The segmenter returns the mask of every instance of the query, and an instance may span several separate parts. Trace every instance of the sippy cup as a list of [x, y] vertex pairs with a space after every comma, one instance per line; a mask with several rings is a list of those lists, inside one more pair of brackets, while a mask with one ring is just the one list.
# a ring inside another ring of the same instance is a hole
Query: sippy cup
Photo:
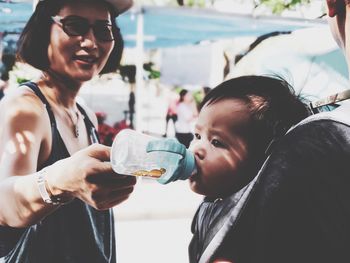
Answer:
[[196, 169], [194, 155], [182, 144], [178, 142], [175, 138], [164, 138], [160, 139], [129, 129], [124, 129], [118, 133], [113, 142], [111, 153], [111, 163], [113, 169], [116, 173], [137, 176], [141, 176], [156, 179], [159, 183], [166, 184], [178, 180], [187, 180]]

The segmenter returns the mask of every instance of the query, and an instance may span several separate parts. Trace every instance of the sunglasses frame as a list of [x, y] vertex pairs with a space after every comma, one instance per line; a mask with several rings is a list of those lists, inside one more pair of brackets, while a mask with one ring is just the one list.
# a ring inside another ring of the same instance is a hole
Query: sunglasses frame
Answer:
[[106, 26], [111, 28], [109, 29], [111, 33], [112, 39], [102, 39], [100, 38], [98, 32], [96, 35], [96, 23], [92, 24], [90, 24], [86, 18], [78, 16], [70, 16], [62, 17], [57, 15], [51, 17], [54, 23], [58, 24], [62, 29], [68, 36], [83, 36], [89, 32], [87, 31], [86, 33], [82, 34], [72, 34], [66, 27], [65, 22], [71, 18], [75, 17], [73, 18], [81, 19], [81, 21], [86, 21], [89, 30], [92, 29], [94, 36], [98, 41], [105, 42], [110, 42], [115, 40], [112, 28], [113, 27], [111, 23], [107, 23]]

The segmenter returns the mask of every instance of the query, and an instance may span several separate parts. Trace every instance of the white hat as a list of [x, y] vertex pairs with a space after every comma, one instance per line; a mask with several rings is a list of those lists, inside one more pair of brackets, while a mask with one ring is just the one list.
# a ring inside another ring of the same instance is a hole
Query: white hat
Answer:
[[126, 11], [130, 8], [131, 8], [133, 4], [133, 0], [105, 0], [105, 1], [110, 3], [115, 9], [118, 15]]
[[[120, 14], [126, 11], [130, 8], [131, 8], [133, 4], [133, 0], [99, 0], [101, 1], [105, 1], [111, 4], [114, 8], [117, 14]], [[37, 2], [42, 1], [47, 1], [45, 0], [34, 0], [34, 6], [35, 6]]]

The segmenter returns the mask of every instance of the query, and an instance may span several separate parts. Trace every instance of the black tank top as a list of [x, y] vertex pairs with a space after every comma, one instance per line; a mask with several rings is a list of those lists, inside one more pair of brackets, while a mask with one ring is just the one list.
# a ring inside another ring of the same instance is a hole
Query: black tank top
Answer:
[[[113, 213], [111, 209], [104, 211], [98, 211], [80, 200], [76, 199], [71, 202], [58, 208], [58, 209], [41, 221], [34, 225], [24, 228], [15, 228], [0, 226], [0, 262], [17, 263], [90, 263], [112, 263], [116, 262], [116, 251]], [[53, 163], [59, 160], [70, 156], [68, 151], [58, 131], [53, 113], [48, 102], [36, 84], [32, 82], [22, 84], [30, 87], [45, 105], [50, 118], [52, 134], [52, 150], [46, 163], [40, 169]], [[92, 142], [98, 142], [98, 136], [95, 128], [82, 107], [77, 104], [78, 109], [84, 117], [85, 126]]]

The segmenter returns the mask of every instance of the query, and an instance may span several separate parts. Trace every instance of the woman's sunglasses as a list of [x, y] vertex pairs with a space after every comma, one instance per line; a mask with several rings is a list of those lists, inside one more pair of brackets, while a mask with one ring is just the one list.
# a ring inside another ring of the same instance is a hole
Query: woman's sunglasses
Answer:
[[108, 42], [114, 40], [112, 29], [112, 25], [106, 21], [97, 21], [93, 24], [90, 24], [88, 20], [85, 18], [77, 16], [66, 16], [68, 17], [53, 16], [52, 19], [56, 24], [60, 25], [65, 33], [69, 36], [82, 36], [86, 35], [91, 28], [96, 39], [103, 42]]

